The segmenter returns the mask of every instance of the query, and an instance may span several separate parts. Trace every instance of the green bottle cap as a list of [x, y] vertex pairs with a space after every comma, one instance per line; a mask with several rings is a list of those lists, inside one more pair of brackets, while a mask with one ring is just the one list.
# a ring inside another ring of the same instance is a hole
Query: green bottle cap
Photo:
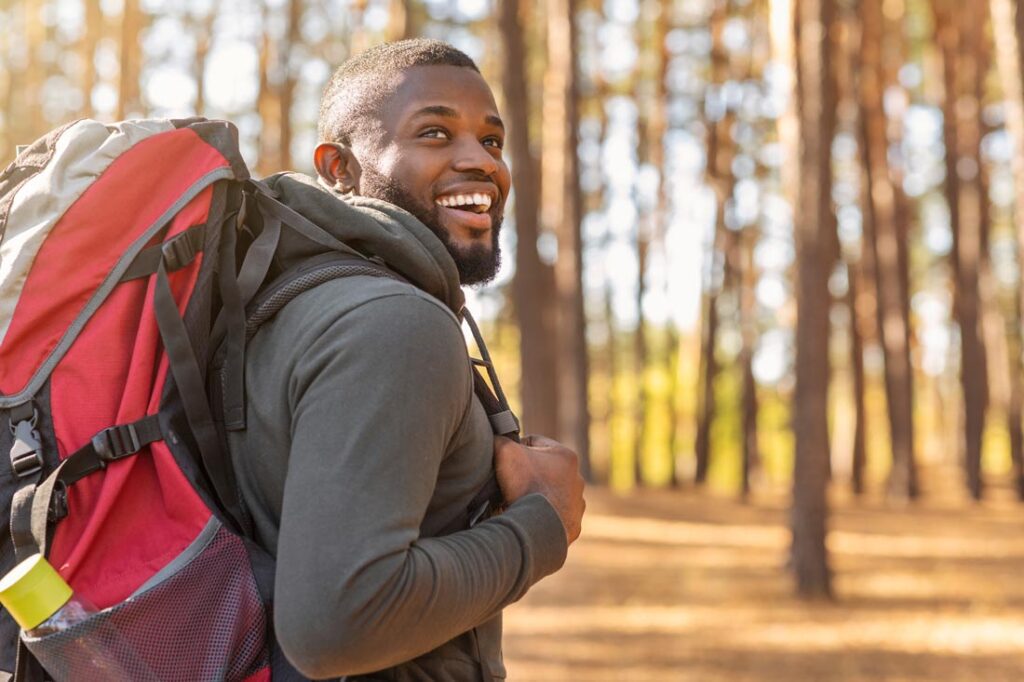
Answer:
[[73, 591], [68, 584], [41, 554], [35, 554], [17, 565], [0, 580], [0, 602], [23, 630], [31, 630], [52, 616], [71, 598]]

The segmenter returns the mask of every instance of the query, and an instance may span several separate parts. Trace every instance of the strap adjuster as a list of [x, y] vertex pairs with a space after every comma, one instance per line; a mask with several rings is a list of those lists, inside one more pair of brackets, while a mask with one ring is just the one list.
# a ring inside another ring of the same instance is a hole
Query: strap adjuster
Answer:
[[192, 228], [175, 236], [161, 245], [162, 257], [168, 271], [174, 271], [183, 267], [192, 261], [198, 252], [203, 230], [196, 228]]
[[18, 478], [22, 478], [33, 475], [42, 471], [43, 465], [42, 453], [37, 450], [28, 450], [17, 454], [12, 452], [11, 461], [13, 471]]
[[106, 428], [95, 435], [92, 439], [91, 443], [99, 458], [101, 465], [105, 467], [106, 463], [119, 459], [138, 452], [143, 445], [139, 437], [134, 423]]
[[42, 471], [44, 463], [42, 452], [42, 447], [39, 434], [35, 427], [36, 417], [34, 413], [32, 419], [28, 421], [21, 421], [16, 424], [12, 424], [11, 428], [14, 438], [14, 442], [10, 451], [10, 459], [13, 472], [19, 479], [37, 474]]

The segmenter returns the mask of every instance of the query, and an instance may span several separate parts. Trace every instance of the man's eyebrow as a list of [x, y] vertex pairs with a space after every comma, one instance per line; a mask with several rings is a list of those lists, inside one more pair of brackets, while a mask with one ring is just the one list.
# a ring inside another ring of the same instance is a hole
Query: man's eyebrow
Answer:
[[458, 118], [458, 113], [452, 108], [442, 105], [432, 105], [421, 108], [412, 115], [415, 117], [435, 115], [447, 118]]
[[[458, 112], [452, 108], [444, 105], [431, 105], [422, 108], [413, 113], [413, 118], [434, 115], [446, 118], [459, 118]], [[497, 127], [504, 131], [505, 127], [501, 118], [496, 115], [492, 114], [485, 117], [485, 122], [489, 125]]]

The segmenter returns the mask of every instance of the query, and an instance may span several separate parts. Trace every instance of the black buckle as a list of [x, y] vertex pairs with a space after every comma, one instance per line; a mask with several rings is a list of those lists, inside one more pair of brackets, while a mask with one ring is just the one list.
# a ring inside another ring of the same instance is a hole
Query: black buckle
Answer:
[[16, 424], [12, 424], [11, 428], [14, 440], [10, 453], [10, 458], [12, 469], [17, 478], [22, 478], [34, 475], [42, 471], [44, 463], [39, 433], [35, 428], [36, 416], [35, 413], [30, 421], [21, 421]]
[[67, 485], [62, 481], [58, 480], [54, 488], [49, 511], [49, 522], [55, 522], [60, 521], [68, 515], [69, 511], [67, 499]]
[[13, 471], [18, 478], [21, 478], [33, 475], [42, 471], [43, 465], [43, 459], [41, 453], [35, 450], [31, 450], [20, 453], [16, 455], [12, 453], [11, 462]]
[[92, 439], [91, 443], [99, 458], [102, 468], [107, 463], [138, 452], [142, 446], [134, 424], [126, 424], [105, 429], [96, 434]]
[[163, 259], [169, 272], [182, 268], [193, 260], [197, 253], [197, 240], [191, 232], [191, 229], [177, 235], [163, 244], [161, 250]]

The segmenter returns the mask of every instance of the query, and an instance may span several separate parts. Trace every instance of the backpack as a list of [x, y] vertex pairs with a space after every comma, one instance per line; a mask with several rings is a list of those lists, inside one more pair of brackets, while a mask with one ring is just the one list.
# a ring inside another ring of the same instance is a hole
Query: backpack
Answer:
[[[206, 680], [252, 681], [302, 678], [280, 653], [272, 632], [274, 559], [255, 543], [227, 452], [225, 430], [245, 428], [244, 346], [261, 325], [299, 293], [328, 279], [356, 274], [401, 278], [377, 259], [352, 249], [280, 202], [268, 186], [251, 178], [238, 149], [237, 132], [229, 122], [195, 119], [137, 120], [108, 125], [85, 119], [58, 128], [26, 148], [0, 176], [0, 453], [10, 453], [9, 468], [0, 460], [0, 522], [7, 521], [11, 533], [0, 533], [0, 576], [34, 552], [42, 552], [83, 599], [99, 612], [69, 629], [39, 638], [19, 638], [18, 628], [5, 611], [0, 611], [0, 679], [43, 679], [39, 662], [57, 679]], [[494, 391], [475, 370], [475, 386], [497, 432], [516, 438], [519, 424], [509, 409], [475, 324], [467, 314]], [[275, 272], [275, 254], [282, 229], [292, 229], [319, 247], [320, 255], [287, 272]], [[468, 527], [500, 505], [500, 491], [494, 477], [444, 533]]]

